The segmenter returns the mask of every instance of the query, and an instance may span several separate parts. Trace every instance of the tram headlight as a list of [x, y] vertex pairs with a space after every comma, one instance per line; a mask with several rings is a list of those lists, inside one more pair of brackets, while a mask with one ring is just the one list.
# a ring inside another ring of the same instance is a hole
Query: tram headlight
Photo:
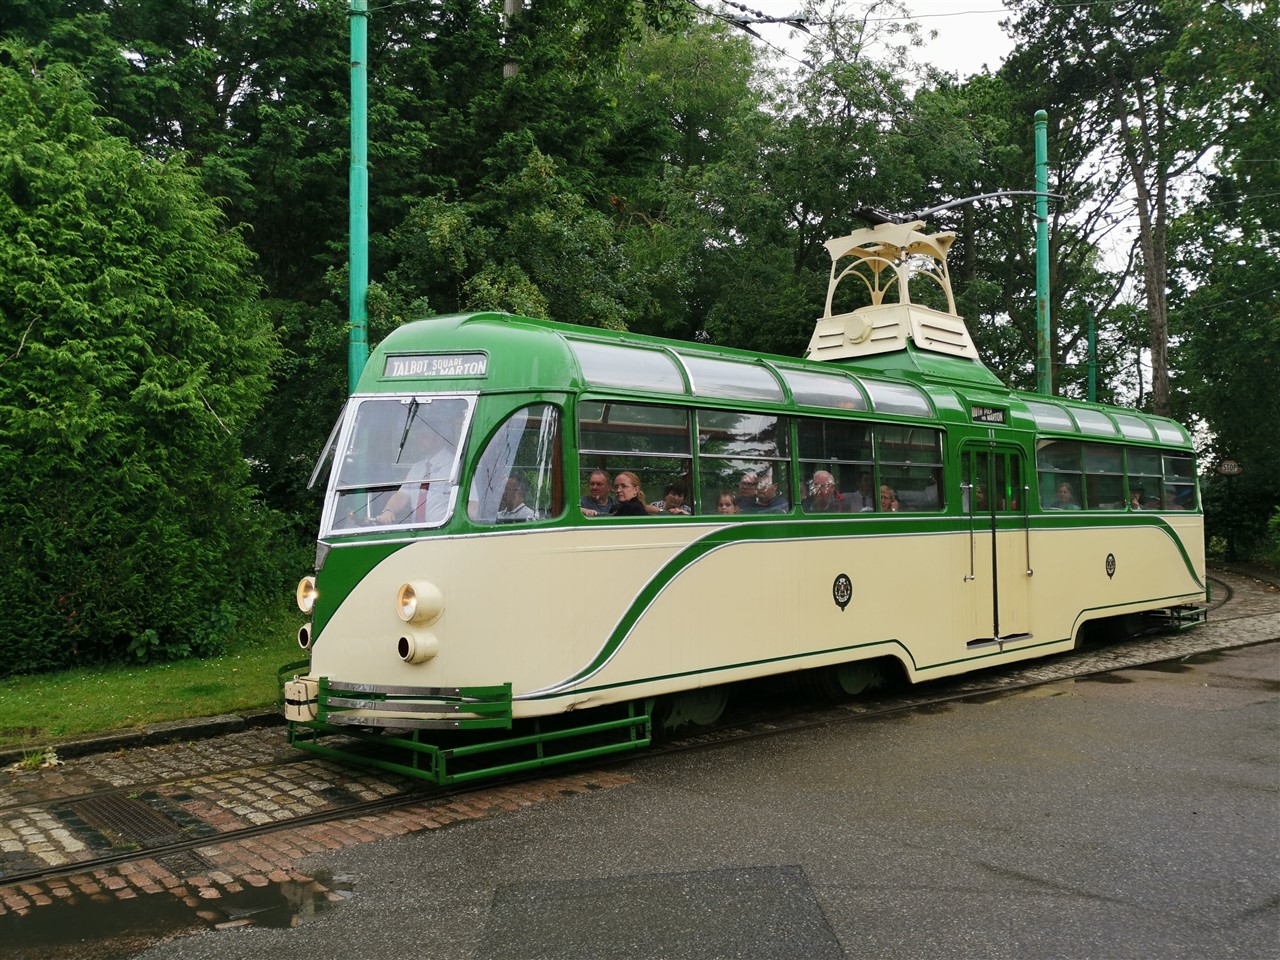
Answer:
[[427, 625], [438, 619], [444, 608], [443, 596], [438, 587], [428, 581], [414, 581], [403, 584], [400, 588], [397, 597], [397, 612], [403, 622], [421, 625]]
[[310, 614], [314, 608], [318, 594], [315, 577], [306, 575], [299, 583], [296, 592], [296, 601], [299, 608], [304, 614]]

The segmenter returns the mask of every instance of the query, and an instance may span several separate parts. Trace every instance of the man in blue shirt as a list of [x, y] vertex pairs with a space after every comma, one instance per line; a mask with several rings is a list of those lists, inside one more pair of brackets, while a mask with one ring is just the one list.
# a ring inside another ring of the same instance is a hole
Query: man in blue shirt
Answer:
[[611, 515], [616, 502], [610, 492], [612, 483], [608, 473], [602, 470], [595, 470], [588, 476], [588, 494], [580, 498], [580, 507], [584, 515], [590, 517]]

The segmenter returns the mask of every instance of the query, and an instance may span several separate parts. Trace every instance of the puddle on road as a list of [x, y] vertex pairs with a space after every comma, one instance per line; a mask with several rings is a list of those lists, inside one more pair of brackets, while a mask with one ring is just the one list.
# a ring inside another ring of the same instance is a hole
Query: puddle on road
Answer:
[[249, 926], [290, 928], [354, 895], [351, 878], [320, 873], [310, 883], [286, 882], [246, 888], [236, 893], [223, 892], [218, 899], [201, 900], [195, 908], [169, 893], [143, 895], [130, 899], [91, 899], [77, 892], [76, 896], [35, 908], [23, 918], [11, 912], [0, 917], [0, 960], [113, 960], [129, 956], [149, 946], [207, 929], [237, 929]]

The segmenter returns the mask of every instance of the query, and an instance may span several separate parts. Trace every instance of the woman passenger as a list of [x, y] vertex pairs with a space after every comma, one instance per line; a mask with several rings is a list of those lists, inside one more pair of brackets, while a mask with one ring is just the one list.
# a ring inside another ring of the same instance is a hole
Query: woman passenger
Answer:
[[1071, 510], [1080, 510], [1079, 506], [1075, 501], [1074, 493], [1070, 484], [1065, 482], [1061, 482], [1056, 489], [1055, 500], [1051, 507], [1052, 509]]
[[646, 501], [640, 485], [639, 477], [635, 473], [628, 471], [622, 471], [615, 476], [614, 489], [617, 502], [611, 513], [612, 516], [647, 516]]

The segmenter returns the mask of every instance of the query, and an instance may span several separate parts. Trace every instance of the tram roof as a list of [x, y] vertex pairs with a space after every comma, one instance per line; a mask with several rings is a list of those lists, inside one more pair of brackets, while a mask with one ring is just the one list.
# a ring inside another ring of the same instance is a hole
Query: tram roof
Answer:
[[503, 313], [483, 312], [432, 317], [401, 325], [376, 346], [358, 384], [358, 394], [405, 393], [420, 390], [475, 391], [602, 392], [659, 400], [676, 398], [756, 406], [760, 404], [845, 411], [862, 411], [952, 422], [1002, 423], [1043, 433], [1189, 446], [1190, 436], [1177, 422], [1132, 410], [1010, 390], [979, 362], [910, 350], [843, 362], [805, 360], [711, 345], [674, 341], [626, 332], [575, 326]]

